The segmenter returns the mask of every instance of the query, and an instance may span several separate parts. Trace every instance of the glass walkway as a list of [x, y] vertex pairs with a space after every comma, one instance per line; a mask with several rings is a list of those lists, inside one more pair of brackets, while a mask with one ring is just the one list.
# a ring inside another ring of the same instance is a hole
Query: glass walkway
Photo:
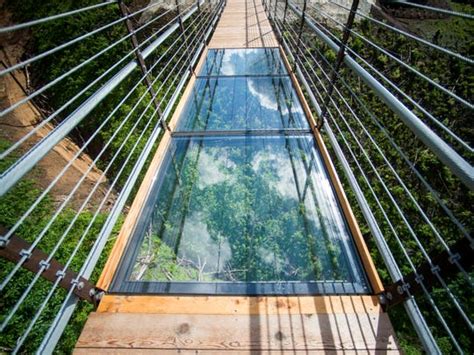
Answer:
[[172, 134], [172, 141], [156, 175], [112, 284], [112, 291], [121, 293], [224, 294], [342, 294], [369, 293], [369, 287], [348, 227], [329, 176], [316, 145], [305, 114], [277, 48], [253, 49], [210, 49]]

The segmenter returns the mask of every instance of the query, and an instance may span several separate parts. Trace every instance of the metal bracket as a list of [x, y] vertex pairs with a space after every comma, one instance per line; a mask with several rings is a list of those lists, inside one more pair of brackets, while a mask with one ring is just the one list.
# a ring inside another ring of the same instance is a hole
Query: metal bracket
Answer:
[[474, 260], [471, 255], [472, 251], [468, 238], [463, 238], [452, 246], [449, 251], [444, 250], [436, 256], [432, 258], [430, 262], [426, 261], [417, 268], [416, 272], [413, 272], [385, 288], [385, 292], [381, 296], [385, 301], [384, 305], [386, 309], [392, 307], [405, 301], [415, 294], [421, 292], [423, 288], [428, 289], [433, 288], [438, 279], [437, 275], [442, 274], [448, 276], [453, 275], [460, 271], [456, 264], [462, 262], [462, 266], [466, 268], [472, 267]]
[[[34, 248], [28, 255], [28, 259], [22, 263], [22, 267], [34, 273], [40, 272], [42, 277], [52, 282], [56, 282], [60, 278], [59, 286], [67, 290], [69, 290], [72, 285], [76, 284], [73, 293], [81, 299], [89, 302], [97, 306], [104, 292], [104, 291], [98, 288], [86, 279], [78, 276], [76, 272], [67, 269], [60, 263], [38, 248]], [[26, 241], [14, 235], [12, 235], [5, 247], [0, 248], [0, 257], [15, 263], [19, 263], [23, 259], [24, 251], [30, 249], [31, 245]], [[4, 228], [0, 228], [3, 232]]]
[[287, 14], [288, 6], [288, 0], [285, 0], [284, 14], [283, 17], [283, 25], [285, 25], [286, 18]]

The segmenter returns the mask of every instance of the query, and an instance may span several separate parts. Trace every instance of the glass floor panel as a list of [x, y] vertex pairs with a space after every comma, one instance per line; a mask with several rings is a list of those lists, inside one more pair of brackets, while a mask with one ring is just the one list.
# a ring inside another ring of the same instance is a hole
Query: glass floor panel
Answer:
[[204, 64], [198, 76], [246, 76], [253, 75], [266, 76], [287, 74], [286, 70], [280, 56], [278, 48], [254, 48], [250, 49], [211, 49], [209, 50]]
[[242, 130], [251, 130], [293, 128], [309, 129], [308, 123], [296, 93], [293, 88], [289, 77], [221, 77], [217, 78], [201, 78], [196, 80], [195, 88], [187, 102], [176, 131]]
[[[252, 283], [254, 288], [268, 290], [296, 282], [309, 289], [351, 293], [364, 293], [368, 288], [353, 243], [322, 161], [314, 146], [313, 137], [309, 136], [272, 136], [262, 137], [248, 136], [219, 138], [213, 137], [175, 138], [162, 169], [150, 194], [145, 211], [140, 217], [133, 247], [134, 253], [129, 255], [120, 290], [137, 292], [149, 289], [160, 290], [167, 286], [159, 283], [192, 282], [198, 285], [181, 285], [184, 289], [207, 293], [246, 288]], [[167, 285], [175, 290], [180, 289], [179, 285]], [[221, 288], [215, 283], [226, 283]]]
[[324, 164], [309, 128], [308, 122], [277, 49], [255, 49], [233, 50], [208, 50], [207, 58], [182, 111], [163, 162], [156, 174], [113, 281], [111, 291], [123, 293], [227, 294], [267, 295], [278, 294], [350, 294], [371, 292], [355, 246]]

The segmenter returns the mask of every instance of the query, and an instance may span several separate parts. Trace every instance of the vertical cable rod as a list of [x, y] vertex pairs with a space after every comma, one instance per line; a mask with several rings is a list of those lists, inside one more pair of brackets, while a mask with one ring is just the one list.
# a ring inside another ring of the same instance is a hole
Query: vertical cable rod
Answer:
[[[133, 24], [130, 18], [130, 12], [128, 8], [123, 1], [124, 0], [119, 0], [119, 6], [121, 13], [125, 20], [124, 23], [126, 27], [128, 32], [131, 36], [131, 42], [134, 49], [136, 58], [142, 72], [145, 78], [145, 82], [149, 90], [149, 94], [150, 94], [157, 109], [158, 113], [161, 117], [162, 113], [155, 90], [154, 90], [150, 76], [150, 72], [147, 68], [147, 66], [142, 54]], [[163, 119], [161, 121], [162, 128], [166, 130], [170, 130], [167, 124]]]
[[306, 13], [307, 3], [308, 0], [304, 0], [303, 6], [301, 19], [299, 29], [297, 40], [297, 49], [294, 63], [293, 64], [293, 72], [297, 71], [296, 70], [297, 60], [296, 60], [300, 54], [300, 50], [301, 38], [304, 26]]
[[[191, 58], [189, 45], [188, 36], [187, 36], [183, 21], [182, 20], [181, 12], [179, 2], [179, 0], [176, 0], [175, 3], [176, 3], [176, 7], [178, 19], [180, 30], [183, 35], [185, 46], [185, 51], [187, 55], [188, 68], [190, 73], [193, 74], [193, 69], [191, 63]], [[197, 10], [200, 11], [200, 5]]]
[[324, 103], [322, 107], [322, 110], [317, 127], [321, 129], [324, 124], [325, 119], [327, 114], [329, 102], [333, 92], [335, 84], [338, 78], [338, 73], [342, 65], [345, 54], [348, 41], [350, 37], [352, 27], [354, 23], [355, 14], [356, 14], [359, 3], [359, 0], [353, 0], [352, 3], [350, 13], [349, 13], [346, 25], [343, 30], [343, 34], [339, 49], [337, 53], [336, 61], [332, 70], [331, 76], [329, 82], [329, 86]]

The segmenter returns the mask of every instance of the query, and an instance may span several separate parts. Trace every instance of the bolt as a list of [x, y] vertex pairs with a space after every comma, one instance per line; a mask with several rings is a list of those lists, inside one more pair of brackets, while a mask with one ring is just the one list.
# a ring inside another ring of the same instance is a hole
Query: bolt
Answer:
[[461, 259], [461, 255], [460, 257], [459, 253], [457, 253], [449, 257], [449, 259], [450, 263], [454, 264]]
[[20, 256], [25, 257], [29, 259], [31, 257], [32, 253], [30, 251], [23, 249], [22, 249], [19, 254]]
[[39, 264], [39, 265], [45, 269], [49, 269], [50, 265], [46, 260], [41, 260]]
[[84, 287], [84, 282], [79, 282], [77, 285], [77, 289], [80, 290], [82, 290]]

